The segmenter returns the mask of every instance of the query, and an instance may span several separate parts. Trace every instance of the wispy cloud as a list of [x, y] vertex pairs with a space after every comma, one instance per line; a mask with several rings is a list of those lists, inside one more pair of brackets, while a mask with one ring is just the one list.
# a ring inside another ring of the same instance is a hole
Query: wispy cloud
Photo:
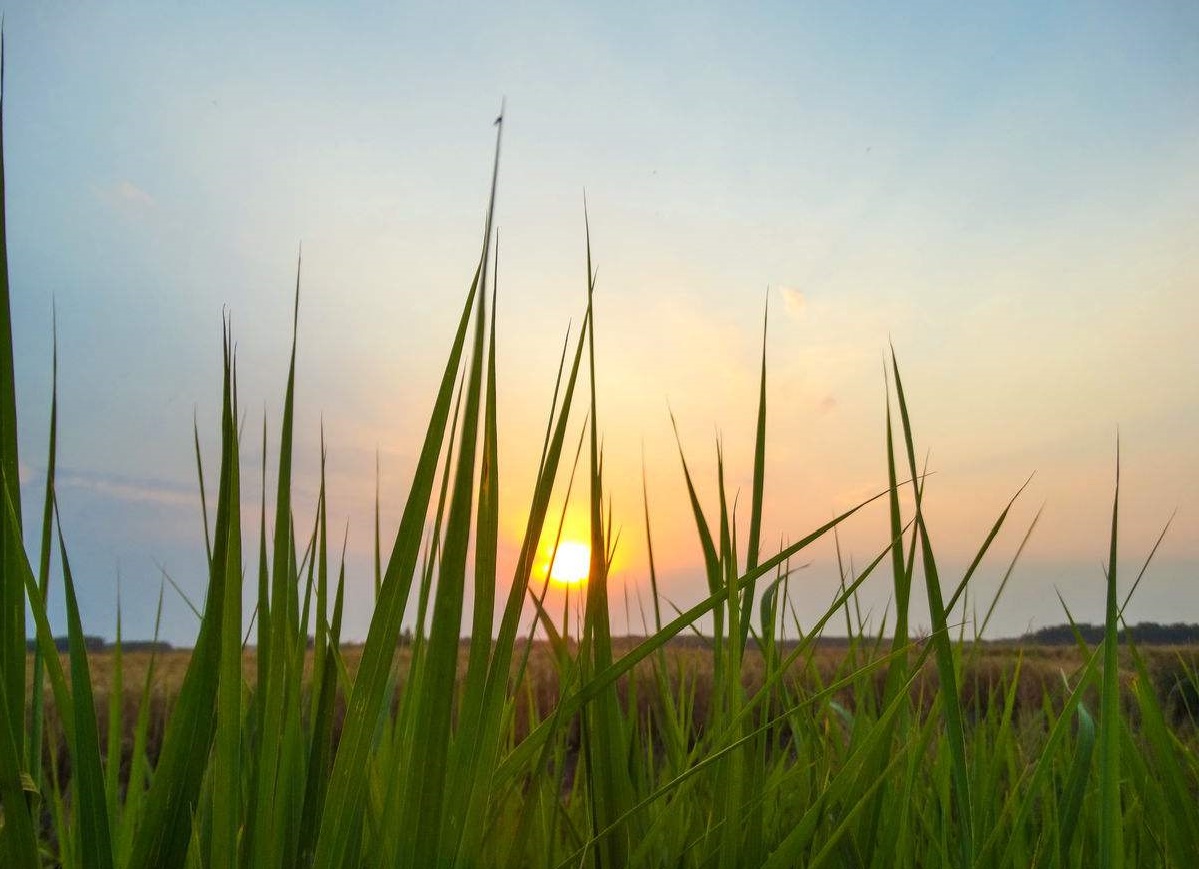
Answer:
[[114, 184], [94, 185], [93, 190], [99, 198], [112, 207], [123, 211], [142, 212], [150, 210], [156, 206], [156, 202], [152, 195], [130, 180], [124, 179]]
[[781, 286], [780, 290], [786, 312], [793, 318], [799, 318], [802, 314], [806, 306], [806, 299], [803, 293], [799, 290], [793, 287], [785, 286]]
[[61, 491], [73, 490], [92, 494], [104, 498], [130, 503], [144, 503], [170, 507], [194, 507], [198, 501], [198, 493], [195, 487], [172, 481], [132, 477], [82, 470], [60, 470], [56, 473], [55, 488]]

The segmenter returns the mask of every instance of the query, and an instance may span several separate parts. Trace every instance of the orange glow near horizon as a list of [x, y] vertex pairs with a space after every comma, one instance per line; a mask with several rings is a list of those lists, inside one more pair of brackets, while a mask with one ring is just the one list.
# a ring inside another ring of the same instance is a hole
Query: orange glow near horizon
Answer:
[[581, 541], [563, 540], [559, 544], [552, 564], [549, 571], [550, 580], [561, 585], [577, 585], [586, 581], [590, 571], [590, 547]]

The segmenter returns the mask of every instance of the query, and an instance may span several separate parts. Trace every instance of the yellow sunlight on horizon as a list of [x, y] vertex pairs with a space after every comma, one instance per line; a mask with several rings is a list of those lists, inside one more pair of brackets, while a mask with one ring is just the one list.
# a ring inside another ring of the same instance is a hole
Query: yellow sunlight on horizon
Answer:
[[550, 580], [561, 585], [576, 585], [585, 582], [588, 577], [590, 569], [590, 549], [589, 545], [580, 541], [570, 540], [563, 540], [559, 544], [552, 564], [549, 571]]

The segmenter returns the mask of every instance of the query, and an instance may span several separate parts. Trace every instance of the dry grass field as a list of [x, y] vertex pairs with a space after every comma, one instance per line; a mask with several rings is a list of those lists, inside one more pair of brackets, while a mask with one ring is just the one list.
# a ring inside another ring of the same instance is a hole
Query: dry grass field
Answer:
[[[1031, 731], [1042, 729], [1045, 703], [1059, 704], [1068, 693], [1064, 686], [1086, 663], [1079, 649], [1068, 646], [995, 645], [980, 645], [978, 654], [963, 664], [960, 682], [962, 705], [968, 720], [986, 718], [989, 707], [1003, 702], [1001, 693], [1018, 670], [1018, 686], [1014, 695], [1014, 715]], [[134, 743], [134, 731], [148, 675], [153, 664], [146, 749], [152, 764], [156, 762], [167, 718], [178, 695], [191, 655], [190, 649], [172, 649], [153, 653], [142, 651], [122, 654], [121, 768], [127, 776]], [[1162, 707], [1181, 741], [1199, 746], [1199, 685], [1192, 681], [1199, 668], [1199, 646], [1147, 646], [1140, 649]], [[693, 640], [674, 644], [666, 651], [675, 699], [685, 687], [697, 727], [708, 718], [712, 689], [712, 656], [702, 643]], [[557, 672], [551, 651], [542, 641], [534, 643], [521, 690], [526, 702], [515, 710], [515, 739], [527, 735], [530, 720], [542, 721], [560, 701]], [[870, 658], [870, 650], [826, 642], [804, 661], [793, 666], [788, 678], [796, 697], [814, 693], [863, 666]], [[653, 667], [646, 661], [633, 668], [633, 695], [642, 719], [651, 727], [656, 719]], [[113, 652], [94, 652], [88, 657], [98, 709], [107, 711], [113, 683]], [[938, 688], [936, 667], [927, 660], [911, 691], [914, 702], [928, 712]], [[68, 751], [55, 715], [52, 692], [45, 691], [48, 730], [59, 753], [53, 760], [65, 780], [69, 768]], [[758, 691], [764, 680], [764, 659], [757, 650], [748, 649], [743, 662], [743, 683], [748, 693]], [[411, 661], [412, 649], [399, 647], [393, 667], [398, 701]], [[360, 661], [363, 647], [351, 644], [340, 651], [348, 677], [354, 678]], [[255, 684], [258, 663], [253, 648], [244, 653], [243, 666], [247, 687]], [[850, 708], [863, 702], [850, 685], [838, 692], [838, 701]], [[631, 650], [643, 637], [614, 638], [614, 650], [619, 654]], [[876, 670], [873, 679], [877, 702], [882, 702], [886, 671]], [[334, 739], [339, 734], [344, 715], [344, 698], [339, 696], [335, 714]], [[1121, 666], [1121, 682], [1126, 694], [1136, 675], [1131, 667]], [[626, 710], [630, 696], [628, 675], [617, 683]], [[467, 662], [468, 644], [464, 641], [459, 661], [459, 689]], [[98, 721], [101, 740], [107, 744], [109, 721], [103, 712]], [[305, 661], [306, 686], [313, 662], [311, 651]], [[1136, 716], [1135, 705], [1125, 698], [1125, 714]], [[52, 763], [48, 742], [46, 764]]]

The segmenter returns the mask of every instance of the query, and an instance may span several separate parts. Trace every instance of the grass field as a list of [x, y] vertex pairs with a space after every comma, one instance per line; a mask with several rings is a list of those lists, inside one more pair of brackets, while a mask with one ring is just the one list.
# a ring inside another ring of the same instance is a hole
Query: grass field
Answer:
[[[1014, 680], [1016, 684], [1012, 706], [1013, 717], [1032, 732], [1043, 730], [1046, 700], [1055, 708], [1066, 700], [1069, 676], [1080, 671], [1087, 661], [1077, 648], [1057, 646], [987, 645], [963, 667], [961, 695], [968, 719], [982, 720]], [[135, 728], [148, 676], [150, 713], [144, 751], [152, 768], [161, 748], [161, 738], [191, 658], [191, 650], [173, 649], [156, 652], [126, 652], [121, 656], [120, 735], [122, 783], [126, 782], [136, 739]], [[1191, 745], [1199, 738], [1199, 689], [1189, 675], [1199, 670], [1199, 646], [1146, 646], [1139, 650], [1159, 702], [1176, 736]], [[854, 670], [854, 658], [872, 655], [871, 647], [828, 644], [811, 650], [784, 678], [794, 697], [814, 694]], [[693, 684], [694, 724], [703, 724], [714, 686], [711, 653], [698, 641], [670, 644], [665, 653], [673, 693], [681, 681]], [[513, 725], [517, 735], [527, 734], [531, 724], [550, 716], [561, 695], [551, 647], [540, 641], [534, 643], [528, 664], [529, 704], [517, 710]], [[651, 739], [662, 711], [655, 701], [655, 667], [644, 661], [616, 683], [627, 715], [630, 677], [637, 682], [632, 694]], [[93, 690], [99, 707], [108, 707], [118, 660], [112, 652], [92, 653], [88, 657]], [[43, 763], [51, 763], [49, 752], [54, 751], [63, 770], [70, 754], [49, 692], [45, 696], [48, 733]], [[744, 654], [742, 684], [747, 693], [759, 690], [766, 676], [765, 658], [753, 647]], [[926, 661], [921, 678], [911, 687], [911, 699], [929, 713], [936, 694], [935, 668]], [[1122, 702], [1128, 714], [1135, 716], [1136, 664], [1127, 653], [1121, 662]], [[856, 694], [872, 681], [875, 704], [885, 687], [882, 675], [876, 671], [872, 680], [843, 688], [836, 698], [846, 709], [858, 706]], [[400, 648], [392, 670], [398, 692], [402, 692], [411, 661], [410, 649]], [[339, 652], [352, 681], [363, 653], [360, 646], [345, 645]], [[258, 659], [251, 648], [243, 657], [243, 677], [248, 687], [255, 686]], [[625, 637], [612, 640], [617, 655], [631, 650], [645, 638]], [[344, 713], [344, 697], [339, 697], [334, 710], [334, 742], [339, 736]], [[467, 661], [465, 642], [459, 652], [459, 692]], [[104, 714], [97, 719], [102, 741], [107, 743], [109, 720]], [[305, 661], [305, 691], [311, 691], [312, 654]], [[64, 669], [70, 667], [68, 655], [60, 655]], [[32, 678], [32, 656], [26, 674]]]
[[[328, 537], [323, 481], [315, 516], [299, 515], [291, 493], [295, 344], [274, 456], [278, 489], [256, 492], [241, 476], [241, 452], [268, 446], [240, 422], [235, 359], [226, 329], [219, 487], [204, 494], [209, 578], [195, 650], [158, 659], [88, 655], [65, 542], [55, 524], [56, 413], [52, 417], [44, 511], [21, 517], [7, 272], [0, 294], [0, 473], [6, 498], [0, 537], [0, 806], [0, 865], [92, 867], [499, 866], [586, 867], [1199, 866], [1199, 765], [1193, 720], [1176, 697], [1192, 697], [1197, 683], [1194, 655], [1117, 643], [1127, 590], [1141, 578], [1119, 576], [1119, 470], [1115, 472], [1103, 642], [1016, 655], [975, 642], [994, 606], [964, 596], [979, 564], [990, 557], [1015, 564], [1018, 554], [989, 552], [1009, 513], [999, 514], [967, 572], [944, 576], [923, 507], [924, 478], [897, 362], [890, 360], [886, 430], [879, 433], [889, 478], [871, 499], [774, 551], [761, 540], [766, 445], [767, 372], [763, 353], [751, 492], [738, 508], [724, 488], [722, 456], [715, 502], [701, 503], [688, 472], [686, 492], [703, 557], [706, 594], [679, 615], [662, 605], [650, 556], [651, 634], [629, 642], [611, 636], [607, 578], [615, 541], [605, 488], [594, 364], [594, 265], [588, 245], [581, 328], [564, 344], [554, 401], [538, 434], [544, 447], [514, 574], [497, 576], [498, 492], [504, 464], [498, 440], [492, 230], [494, 180], [486, 230], [436, 393], [399, 528], [378, 541], [375, 576], [348, 578]], [[890, 532], [864, 569], [844, 572], [842, 592], [821, 619], [795, 629], [788, 566], [869, 502], [887, 505]], [[589, 560], [581, 620], [569, 628], [545, 608], [535, 562], [542, 540], [560, 535], [560, 506], [574, 485], [589, 509]], [[338, 642], [348, 583], [375, 587], [376, 604], [365, 645], [350, 652]], [[857, 616], [855, 592], [871, 575], [891, 584], [893, 602], [885, 632], [869, 633]], [[45, 614], [48, 595], [65, 596], [71, 650], [60, 658]], [[926, 600], [932, 629], [918, 636], [907, 619], [914, 595]], [[677, 640], [703, 618], [714, 626], [709, 642], [680, 648]], [[830, 625], [853, 633], [850, 645], [832, 653], [817, 641]], [[242, 504], [258, 501], [257, 535], [243, 540]], [[30, 558], [22, 543], [25, 525], [40, 522], [42, 547]], [[396, 653], [403, 628], [414, 622], [412, 646]], [[644, 534], [653, 540], [653, 505], [645, 504]], [[242, 609], [246, 582], [257, 600], [253, 613]], [[36, 632], [39, 650], [27, 660], [26, 632]]]
[[[1008, 720], [1013, 740], [1031, 757], [1042, 751], [1056, 713], [1069, 699], [1068, 683], [1086, 666], [1087, 656], [1077, 647], [980, 644], [964, 661], [961, 671], [960, 698], [968, 743], [987, 738], [986, 725], [999, 711]], [[118, 792], [126, 792], [134, 769], [149, 770], [157, 764], [164, 734], [191, 659], [189, 649], [158, 652], [92, 653], [88, 657], [93, 693], [102, 712], [97, 721], [100, 740], [118, 760]], [[689, 726], [679, 741], [691, 752], [703, 746], [715, 688], [711, 653], [700, 639], [671, 643], [657, 663], [644, 662], [617, 681], [622, 716], [637, 730], [637, 739], [661, 753], [680, 734], [665, 727], [668, 712], [662, 701], [659, 665], [664, 664], [670, 698], [687, 697]], [[1148, 647], [1141, 650], [1141, 662], [1125, 651], [1120, 664], [1121, 706], [1135, 733], [1144, 725], [1137, 705], [1145, 699], [1137, 682], [1146, 675], [1171, 733], [1189, 753], [1199, 748], [1199, 685], [1191, 678], [1199, 664], [1199, 647]], [[876, 642], [813, 645], [782, 678], [779, 694], [797, 706], [856, 672], [881, 653]], [[844, 749], [851, 736], [853, 719], [880, 707], [886, 692], [884, 670], [869, 670], [832, 693], [810, 721], [824, 729], [821, 746], [831, 742]], [[522, 740], [551, 718], [562, 695], [553, 649], [542, 641], [533, 645], [527, 667], [524, 702], [516, 707], [510, 722], [510, 741]], [[70, 745], [48, 692], [45, 748], [42, 761], [53, 772], [54, 790], [65, 791], [71, 787]], [[580, 766], [581, 734], [577, 720], [563, 732], [557, 776], [562, 801], [574, 799], [574, 778]], [[938, 692], [935, 665], [926, 660], [919, 676], [908, 689], [912, 711], [923, 719], [935, 717]], [[743, 656], [742, 688], [751, 695], [760, 690], [767, 676], [766, 658], [753, 646]], [[399, 649], [392, 674], [401, 696], [411, 667], [412, 649]], [[340, 653], [350, 680], [357, 674], [363, 649], [346, 645]], [[245, 685], [252, 690], [257, 678], [257, 656], [249, 649], [241, 661]], [[337, 698], [332, 717], [332, 743], [337, 745], [345, 719], [344, 697]], [[462, 692], [469, 653], [469, 642], [460, 644], [457, 692]], [[614, 653], [625, 654], [645, 640], [639, 638], [613, 638]], [[311, 697], [314, 654], [305, 655], [303, 693]], [[1094, 706], [1097, 688], [1082, 701]], [[69, 656], [62, 655], [62, 666], [69, 668]], [[114, 684], [123, 686], [117, 701]]]

